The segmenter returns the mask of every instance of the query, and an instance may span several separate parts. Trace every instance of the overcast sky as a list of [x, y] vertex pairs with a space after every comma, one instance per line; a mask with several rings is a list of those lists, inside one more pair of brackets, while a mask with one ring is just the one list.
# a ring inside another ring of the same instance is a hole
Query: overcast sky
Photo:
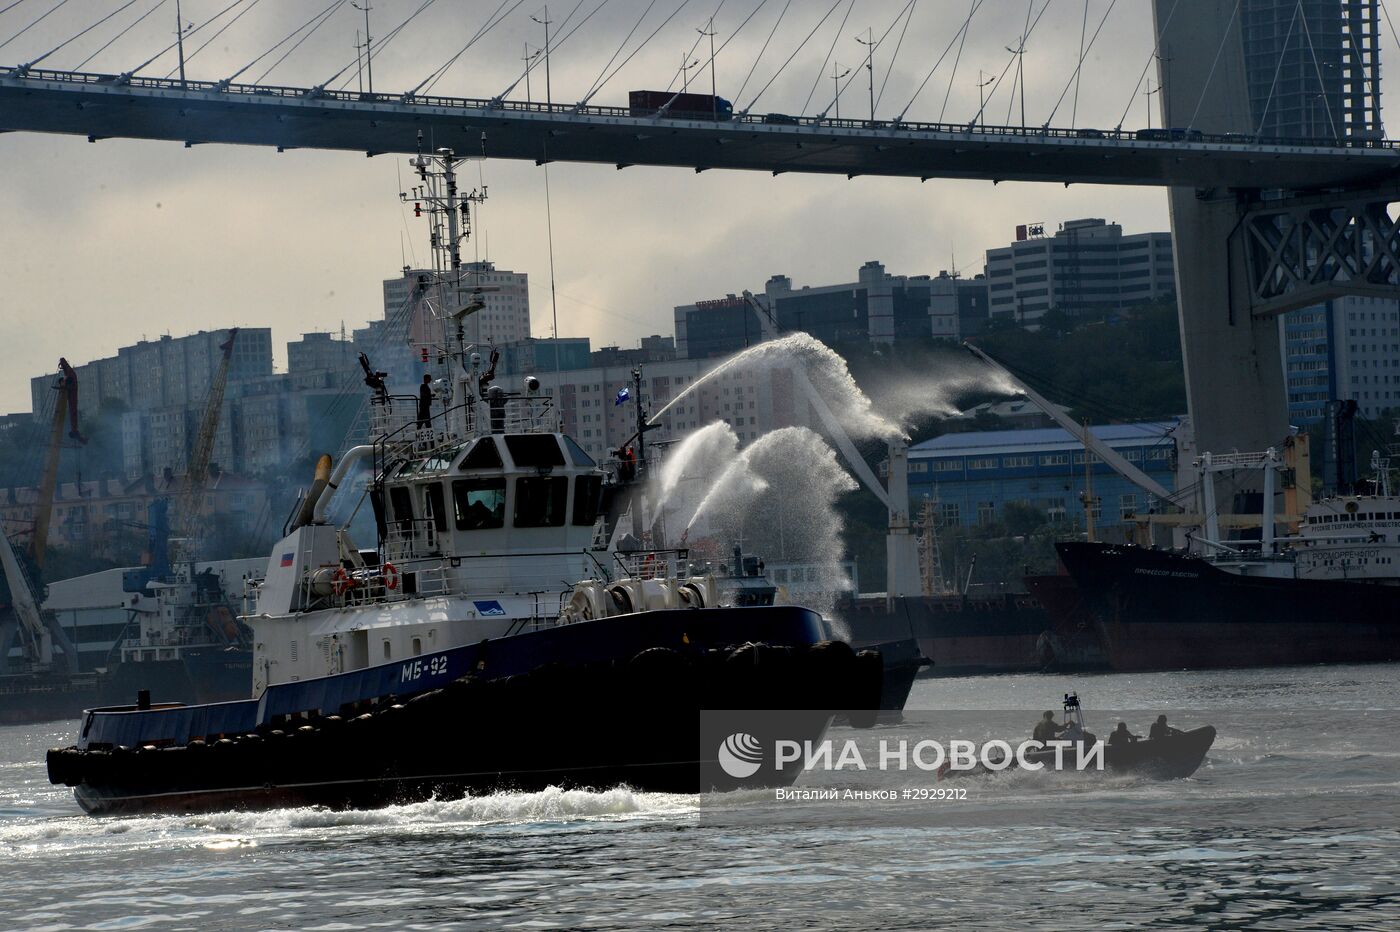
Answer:
[[[278, 366], [285, 362], [285, 342], [304, 332], [355, 327], [382, 315], [380, 281], [426, 253], [426, 230], [397, 203], [402, 158], [358, 154], [111, 140], [90, 144], [78, 137], [2, 134], [0, 155], [0, 412], [29, 409], [28, 377], [55, 369], [58, 356], [82, 363], [139, 339], [236, 325], [273, 327]], [[981, 271], [984, 250], [1007, 243], [1017, 223], [1097, 216], [1121, 222], [1129, 233], [1167, 228], [1165, 195], [1157, 189], [807, 176], [559, 164], [550, 167], [560, 334], [626, 345], [646, 334], [672, 332], [672, 306], [761, 286], [770, 274], [788, 273], [797, 285], [851, 281], [863, 261], [880, 258], [893, 273], [922, 274], [957, 266], [965, 275]], [[857, 35], [872, 25], [877, 39], [906, 3], [866, 0], [845, 0], [765, 91], [768, 81], [832, 4], [826, 0], [795, 0], [741, 95], [739, 90], [786, 0], [767, 0], [718, 56], [718, 92], [753, 110], [801, 113], [817, 114], [832, 102], [831, 58], [855, 71], [841, 98], [842, 115], [858, 115], [870, 107]], [[1026, 0], [986, 0], [972, 22], [950, 87], [956, 45], [916, 97], [915, 93], [967, 15], [970, 0], [919, 0], [891, 68], [903, 20], [880, 47], [874, 63], [879, 117], [938, 120], [966, 120], [978, 109], [978, 81], [1005, 68], [1025, 24]], [[374, 59], [376, 90], [407, 90], [448, 59], [499, 8], [509, 15], [440, 79], [433, 93], [485, 97], [501, 93], [519, 74], [524, 43], [542, 44], [534, 3], [438, 0]], [[551, 332], [544, 172], [531, 163], [488, 160], [479, 168], [491, 192], [468, 256], [480, 250], [502, 267], [531, 273], [533, 332]], [[1077, 125], [1145, 125], [1148, 98], [1133, 88], [1151, 55], [1148, 1], [1116, 4], [1087, 60], [1079, 93]], [[688, 0], [672, 22], [591, 98], [595, 104], [623, 104], [629, 88], [665, 88], [717, 4], [717, 42], [724, 43], [760, 0]], [[1027, 123], [1043, 123], [1073, 75], [1086, 5], [1079, 0], [1054, 0], [1025, 46]], [[613, 0], [551, 56], [554, 99], [576, 101], [587, 91], [649, 3], [644, 0]], [[189, 61], [190, 77], [226, 78], [325, 6], [326, 0], [262, 4]], [[319, 84], [350, 61], [361, 15], [346, 4], [266, 79], [299, 87]], [[0, 63], [29, 62], [126, 0], [85, 0], [57, 12], [0, 50]], [[169, 3], [84, 67], [108, 73], [132, 68], [171, 40], [174, 3]], [[73, 68], [158, 0], [143, 0], [46, 60], [41, 67]], [[53, 5], [51, 0], [28, 0], [0, 16], [2, 43]], [[381, 36], [423, 0], [374, 0], [373, 31]], [[1008, 74], [988, 105], [988, 122], [1020, 121]], [[618, 63], [683, 1], [657, 0]], [[229, 0], [183, 0], [185, 20], [200, 23]], [[549, 8], [558, 39], [576, 0], [559, 0]], [[1109, 0], [1088, 0], [1088, 31], [1091, 36]], [[175, 66], [173, 52], [141, 73], [161, 76]], [[1054, 117], [1055, 126], [1071, 123], [1072, 89]], [[248, 81], [274, 62], [281, 50], [241, 76]], [[542, 97], [543, 73], [535, 72], [530, 91]], [[190, 53], [218, 26], [188, 40]], [[574, 22], [598, 3], [585, 0]]]

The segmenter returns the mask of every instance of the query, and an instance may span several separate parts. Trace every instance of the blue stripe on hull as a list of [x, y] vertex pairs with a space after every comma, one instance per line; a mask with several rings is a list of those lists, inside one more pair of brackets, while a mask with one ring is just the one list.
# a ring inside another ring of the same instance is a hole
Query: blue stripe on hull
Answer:
[[261, 699], [140, 711], [132, 709], [90, 711], [85, 717], [77, 746], [139, 746], [147, 744], [184, 744], [196, 738], [247, 733], [279, 717], [303, 712], [333, 714], [352, 704], [389, 696], [406, 697], [438, 688], [470, 673], [493, 678], [524, 673], [547, 664], [575, 665], [613, 659], [626, 660], [651, 647], [699, 650], [729, 646], [750, 641], [792, 646], [814, 644], [826, 638], [820, 616], [812, 610], [794, 606], [653, 611], [552, 627], [463, 646], [338, 675], [268, 687]]

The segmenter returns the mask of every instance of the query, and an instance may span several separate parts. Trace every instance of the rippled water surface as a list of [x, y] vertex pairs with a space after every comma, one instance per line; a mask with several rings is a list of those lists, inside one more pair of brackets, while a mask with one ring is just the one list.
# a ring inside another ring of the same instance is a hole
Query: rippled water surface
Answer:
[[[45, 748], [72, 742], [72, 723], [0, 728], [0, 928], [351, 928], [467, 925], [537, 928], [1088, 928], [1400, 929], [1400, 666], [1386, 665], [1079, 677], [985, 677], [919, 681], [908, 705], [925, 710], [1027, 710], [1026, 727], [1065, 690], [1078, 691], [1100, 733], [1112, 723], [1093, 719], [1093, 708], [1162, 710], [1182, 725], [1212, 722], [1221, 734], [1204, 767], [1191, 780], [1163, 783], [1107, 774], [1011, 775], [971, 780], [963, 803], [790, 803], [759, 791], [701, 798], [610, 789], [497, 795], [360, 812], [300, 810], [179, 817], [92, 819], [81, 814], [67, 789], [48, 785], [41, 762]], [[935, 785], [911, 775], [902, 785]]]

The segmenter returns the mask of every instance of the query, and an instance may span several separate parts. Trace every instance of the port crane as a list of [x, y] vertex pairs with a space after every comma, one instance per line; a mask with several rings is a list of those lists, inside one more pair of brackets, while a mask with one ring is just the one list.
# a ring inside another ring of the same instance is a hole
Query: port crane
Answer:
[[178, 500], [178, 512], [183, 550], [182, 557], [187, 560], [195, 556], [194, 540], [198, 537], [207, 491], [209, 465], [221, 416], [232, 355], [239, 328], [231, 328], [227, 340], [219, 346], [221, 358], [211, 382], [209, 394], [188, 463], [184, 488]]
[[55, 385], [57, 394], [51, 419], [50, 439], [47, 445], [45, 461], [37, 497], [33, 533], [30, 543], [30, 555], [37, 570], [42, 573], [44, 565], [57, 483], [60, 450], [64, 434], [63, 430], [65, 419], [69, 422], [68, 438], [80, 444], [87, 443], [78, 427], [78, 378], [66, 358], [59, 358], [60, 375]]
[[14, 619], [0, 619], [0, 648], [7, 653], [17, 630], [21, 634], [20, 643], [26, 673], [62, 672], [71, 675], [77, 672], [77, 652], [76, 647], [53, 615], [40, 607], [33, 581], [22, 565], [19, 554], [0, 527], [0, 565], [10, 589]]

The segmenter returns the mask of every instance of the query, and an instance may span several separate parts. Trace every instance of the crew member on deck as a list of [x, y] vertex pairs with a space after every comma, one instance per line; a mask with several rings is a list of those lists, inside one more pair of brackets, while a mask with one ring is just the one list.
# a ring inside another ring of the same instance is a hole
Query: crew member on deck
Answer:
[[1167, 718], [1165, 714], [1160, 714], [1151, 727], [1149, 734], [1149, 738], [1153, 740], [1161, 739], [1182, 734], [1180, 730], [1172, 727], [1167, 724]]
[[1065, 730], [1067, 726], [1060, 725], [1054, 721], [1054, 713], [1048, 710], [1043, 713], [1042, 718], [1036, 725], [1033, 731], [1033, 740], [1043, 743], [1051, 741], [1061, 732]]
[[1107, 740], [1108, 746], [1125, 746], [1139, 740], [1139, 736], [1129, 732], [1126, 723], [1120, 721]]
[[430, 425], [432, 415], [431, 411], [433, 396], [431, 383], [432, 379], [431, 375], [425, 373], [419, 390], [417, 410], [417, 429], [427, 429]]

